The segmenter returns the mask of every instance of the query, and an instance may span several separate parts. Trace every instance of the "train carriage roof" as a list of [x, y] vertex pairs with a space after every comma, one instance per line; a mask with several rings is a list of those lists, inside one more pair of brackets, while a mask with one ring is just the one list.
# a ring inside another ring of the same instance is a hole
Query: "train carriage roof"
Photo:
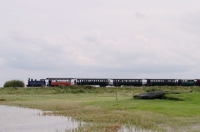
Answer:
[[75, 79], [84, 80], [108, 80], [108, 78], [77, 78]]
[[45, 78], [48, 80], [70, 80], [75, 78]]
[[142, 80], [144, 79], [138, 78], [113, 78], [113, 80]]
[[145, 79], [148, 80], [179, 80], [177, 79]]

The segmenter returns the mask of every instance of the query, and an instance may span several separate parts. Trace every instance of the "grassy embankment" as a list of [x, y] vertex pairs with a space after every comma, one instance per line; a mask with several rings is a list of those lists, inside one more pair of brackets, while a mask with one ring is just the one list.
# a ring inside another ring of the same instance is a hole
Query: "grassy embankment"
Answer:
[[[0, 88], [0, 105], [12, 105], [40, 109], [46, 111], [53, 111], [53, 114], [58, 115], [69, 116], [73, 117], [78, 120], [88, 122], [87, 126], [81, 127], [76, 131], [115, 131], [119, 129], [123, 124], [130, 125], [134, 125], [141, 128], [146, 129], [162, 131], [196, 131], [200, 129], [200, 87], [190, 87], [192, 88], [184, 87], [133, 87], [111, 88], [97, 88], [72, 86], [71, 87], [53, 88]], [[147, 91], [151, 91], [152, 89], [156, 90], [160, 90], [172, 92], [179, 92], [182, 94], [167, 94], [165, 99], [147, 100], [143, 100], [133, 99], [133, 95]], [[90, 125], [91, 122], [96, 124]]]

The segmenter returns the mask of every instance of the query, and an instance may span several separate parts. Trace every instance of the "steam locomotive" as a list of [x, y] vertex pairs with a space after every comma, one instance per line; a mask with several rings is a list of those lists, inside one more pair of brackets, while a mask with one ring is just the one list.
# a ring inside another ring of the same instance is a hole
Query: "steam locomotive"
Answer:
[[81, 85], [93, 85], [102, 87], [111, 86], [200, 86], [200, 79], [117, 79], [99, 78], [49, 78], [37, 80], [31, 79], [29, 77], [27, 87], [37, 87], [48, 86], [52, 87], [59, 86]]

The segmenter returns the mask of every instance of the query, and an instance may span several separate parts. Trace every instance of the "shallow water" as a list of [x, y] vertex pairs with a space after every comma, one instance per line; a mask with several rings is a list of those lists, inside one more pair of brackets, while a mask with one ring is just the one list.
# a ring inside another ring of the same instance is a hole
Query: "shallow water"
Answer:
[[119, 132], [153, 132], [151, 130], [147, 130], [135, 127], [136, 126], [127, 126], [125, 125], [121, 127], [118, 131]]
[[[50, 115], [43, 116], [44, 111], [39, 110], [12, 106], [8, 106], [0, 105], [0, 132], [65, 132], [65, 130], [74, 130], [72, 129], [78, 128], [79, 125], [84, 123], [82, 123], [78, 122], [73, 119], [69, 117], [55, 116], [48, 116]], [[120, 132], [151, 132], [153, 131], [141, 129], [134, 126], [128, 126], [124, 125], [117, 131]]]
[[43, 116], [43, 111], [38, 110], [34, 109], [23, 108], [19, 107], [7, 106], [0, 106], [0, 132], [65, 132], [65, 130], [73, 129], [78, 127], [78, 122], [72, 119], [67, 117], [53, 116]]

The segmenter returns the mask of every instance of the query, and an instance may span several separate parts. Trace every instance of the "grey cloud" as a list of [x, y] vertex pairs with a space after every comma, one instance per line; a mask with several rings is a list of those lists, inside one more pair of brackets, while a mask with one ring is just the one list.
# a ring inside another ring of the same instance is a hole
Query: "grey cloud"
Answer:
[[199, 0], [188, 1], [184, 0], [165, 1], [153, 0], [150, 1], [146, 0], [134, 1], [128, 0], [122, 1], [118, 0], [114, 1], [99, 0], [95, 1], [90, 0], [86, 2], [78, 0], [68, 1], [39, 0], [32, 2], [24, 0], [17, 1], [2, 1], [0, 5], [0, 15], [1, 19], [0, 24], [1, 29], [0, 32], [0, 70], [1, 74], [7, 74], [4, 78], [0, 78], [0, 86], [5, 79], [18, 78], [25, 80], [30, 76], [37, 78], [43, 78], [47, 76], [56, 77], [99, 77], [156, 77], [198, 77], [199, 73], [199, 44], [200, 40], [199, 35], [199, 24], [200, 20], [199, 15]]
[[145, 15], [141, 13], [137, 12], [135, 12], [135, 14], [136, 18], [140, 20], [140, 19], [144, 19], [145, 17]]

